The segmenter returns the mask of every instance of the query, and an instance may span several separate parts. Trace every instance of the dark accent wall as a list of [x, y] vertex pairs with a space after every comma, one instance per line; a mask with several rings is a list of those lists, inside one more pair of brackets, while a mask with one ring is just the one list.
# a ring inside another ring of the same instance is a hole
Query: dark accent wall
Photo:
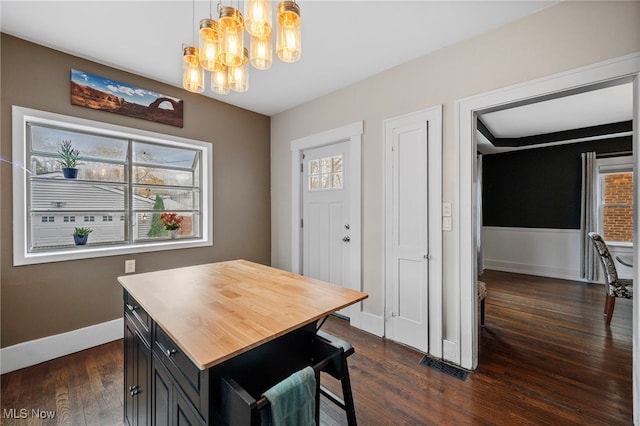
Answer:
[[[269, 265], [271, 257], [270, 176], [270, 117], [246, 110], [169, 85], [2, 34], [1, 39], [1, 134], [0, 153], [4, 161], [12, 159], [12, 105], [30, 108], [208, 142], [213, 145], [213, 246], [209, 247], [136, 254], [14, 267], [12, 237], [12, 166], [7, 162], [0, 163], [0, 206], [1, 348], [121, 318], [123, 314], [122, 289], [116, 278], [124, 273], [124, 259], [136, 259], [136, 272], [144, 272], [238, 258], [242, 258]], [[184, 100], [184, 128], [177, 127], [72, 105], [70, 99], [70, 71], [72, 67]]]
[[591, 151], [601, 154], [628, 151], [632, 150], [632, 138], [628, 136], [603, 140], [487, 155], [483, 156], [483, 226], [494, 226], [533, 228], [580, 229], [581, 175], [581, 153]]

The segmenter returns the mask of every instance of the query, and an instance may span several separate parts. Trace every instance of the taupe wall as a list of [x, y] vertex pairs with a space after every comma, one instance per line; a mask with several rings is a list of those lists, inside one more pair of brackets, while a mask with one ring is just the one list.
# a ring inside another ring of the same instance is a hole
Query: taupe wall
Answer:
[[620, 56], [640, 51], [640, 1], [566, 1], [482, 35], [415, 60], [333, 93], [272, 117], [272, 264], [287, 270], [291, 265], [291, 218], [290, 141], [332, 129], [357, 121], [364, 120], [362, 151], [363, 194], [362, 235], [362, 285], [369, 298], [363, 302], [364, 312], [378, 318], [382, 325], [384, 308], [384, 187], [383, 120], [438, 105], [443, 104], [443, 201], [452, 203], [453, 232], [443, 232], [443, 337], [459, 345], [460, 328], [459, 295], [459, 270], [470, 265], [460, 265], [457, 258], [459, 239], [459, 215], [458, 148], [455, 137], [455, 101], [474, 95], [573, 69]]
[[[1, 306], [1, 348], [7, 346], [108, 321], [122, 316], [121, 289], [115, 278], [124, 274], [124, 260], [135, 258], [137, 273], [235, 258], [242, 258], [266, 264], [270, 262], [270, 118], [148, 79], [30, 43], [2, 33], [1, 46], [1, 154], [3, 159], [11, 159], [11, 106], [16, 105], [161, 133], [205, 141], [213, 143], [213, 233], [214, 247], [190, 249], [13, 267], [12, 238], [12, 187], [11, 166], [3, 161], [0, 166]], [[179, 98], [184, 99], [184, 127], [180, 128], [70, 105], [70, 71], [71, 67]]]

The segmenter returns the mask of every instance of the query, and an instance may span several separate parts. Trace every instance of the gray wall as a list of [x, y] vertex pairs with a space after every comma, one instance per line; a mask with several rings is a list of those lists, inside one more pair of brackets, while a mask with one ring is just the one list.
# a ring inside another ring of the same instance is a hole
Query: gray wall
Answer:
[[[11, 106], [16, 105], [213, 143], [213, 247], [200, 248], [13, 267], [12, 262], [12, 173], [10, 164], [2, 162], [0, 167], [0, 210], [1, 348], [7, 346], [112, 320], [122, 316], [122, 293], [116, 277], [124, 274], [124, 259], [136, 258], [137, 273], [235, 258], [242, 258], [266, 264], [270, 264], [270, 118], [148, 79], [27, 42], [2, 33], [1, 44], [1, 154], [3, 159], [11, 159]], [[180, 128], [71, 105], [70, 100], [70, 71], [71, 67], [179, 98], [184, 100], [184, 127]]]

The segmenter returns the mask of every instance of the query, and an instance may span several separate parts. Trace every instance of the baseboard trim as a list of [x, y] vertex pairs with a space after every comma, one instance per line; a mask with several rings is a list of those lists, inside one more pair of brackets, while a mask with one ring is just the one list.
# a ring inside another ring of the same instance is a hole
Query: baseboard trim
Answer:
[[0, 374], [6, 373], [30, 366], [116, 340], [123, 338], [124, 334], [124, 321], [122, 317], [114, 320], [71, 331], [26, 342], [0, 349]]
[[563, 279], [575, 281], [584, 281], [579, 275], [579, 271], [574, 269], [535, 265], [515, 262], [486, 259], [484, 261], [484, 268], [487, 269], [499, 271], [525, 274], [545, 277]]

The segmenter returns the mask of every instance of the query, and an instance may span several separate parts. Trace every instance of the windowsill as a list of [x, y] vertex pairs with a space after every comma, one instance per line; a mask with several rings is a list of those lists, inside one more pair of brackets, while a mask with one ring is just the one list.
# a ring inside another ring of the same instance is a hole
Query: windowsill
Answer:
[[27, 253], [22, 256], [18, 253], [14, 253], [14, 266], [19, 266], [75, 260], [141, 253], [210, 246], [214, 244], [204, 239], [194, 239], [190, 238], [182, 240], [174, 240], [163, 242], [141, 243], [124, 246], [94, 246], [88, 245], [71, 247], [67, 249], [52, 251]]
[[633, 242], [612, 242], [606, 241], [606, 244], [610, 247], [629, 248], [633, 249]]

